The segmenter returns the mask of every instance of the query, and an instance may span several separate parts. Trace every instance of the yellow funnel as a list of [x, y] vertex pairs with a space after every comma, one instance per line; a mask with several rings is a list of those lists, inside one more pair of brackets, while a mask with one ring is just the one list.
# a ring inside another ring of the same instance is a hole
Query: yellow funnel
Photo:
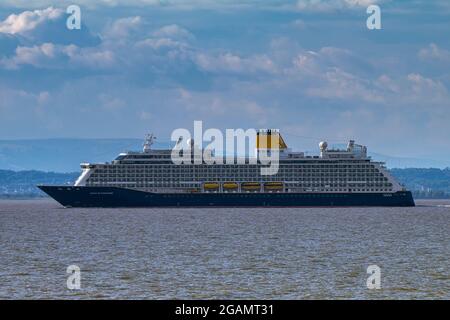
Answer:
[[288, 147], [287, 146], [279, 132], [276, 130], [260, 130], [257, 134], [257, 149], [285, 149]]

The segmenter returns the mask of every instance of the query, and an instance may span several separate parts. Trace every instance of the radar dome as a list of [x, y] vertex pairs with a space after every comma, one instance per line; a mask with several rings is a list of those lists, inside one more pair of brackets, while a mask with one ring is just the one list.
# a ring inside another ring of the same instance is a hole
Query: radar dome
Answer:
[[319, 147], [321, 151], [323, 151], [327, 149], [328, 145], [326, 141], [323, 141], [319, 143]]

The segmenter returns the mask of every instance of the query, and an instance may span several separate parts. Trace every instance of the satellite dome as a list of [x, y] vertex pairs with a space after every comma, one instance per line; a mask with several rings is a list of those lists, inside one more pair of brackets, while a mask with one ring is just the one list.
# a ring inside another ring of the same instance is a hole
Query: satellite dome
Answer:
[[323, 141], [319, 143], [319, 147], [321, 151], [323, 151], [327, 149], [328, 145], [326, 141]]

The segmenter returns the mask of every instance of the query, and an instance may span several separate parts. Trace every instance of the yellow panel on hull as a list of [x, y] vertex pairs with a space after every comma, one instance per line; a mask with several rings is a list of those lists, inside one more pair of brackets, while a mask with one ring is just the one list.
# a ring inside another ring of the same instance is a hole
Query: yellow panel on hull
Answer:
[[265, 189], [270, 190], [282, 190], [283, 188], [283, 186], [265, 186]]
[[204, 189], [212, 190], [215, 189], [219, 189], [219, 184], [217, 183], [205, 183], [204, 185]]
[[269, 182], [265, 183], [265, 186], [283, 186], [283, 183], [281, 182]]
[[236, 189], [238, 188], [238, 184], [233, 182], [226, 182], [228, 183], [224, 183], [223, 186], [224, 189]]
[[246, 190], [259, 190], [261, 186], [260, 183], [252, 182], [247, 182], [249, 183], [244, 183], [242, 184], [242, 188]]

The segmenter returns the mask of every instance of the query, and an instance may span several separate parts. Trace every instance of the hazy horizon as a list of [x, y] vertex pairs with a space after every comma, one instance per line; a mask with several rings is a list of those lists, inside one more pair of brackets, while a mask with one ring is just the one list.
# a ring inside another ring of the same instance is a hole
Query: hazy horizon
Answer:
[[[84, 162], [95, 163], [108, 162], [116, 158], [119, 153], [127, 151], [138, 151], [142, 150], [143, 139], [133, 138], [90, 139], [80, 138], [69, 139], [61, 138], [56, 139], [6, 140], [0, 140], [0, 169], [5, 169], [18, 171], [25, 170], [34, 170], [61, 172], [72, 172], [79, 171], [79, 163]], [[426, 158], [399, 156], [381, 153], [377, 150], [372, 150], [369, 146], [368, 153], [376, 161], [384, 161], [389, 168], [438, 168], [443, 169], [450, 166], [450, 161], [443, 159]], [[154, 149], [171, 148], [175, 144], [168, 139], [163, 140], [157, 139], [154, 145]], [[318, 144], [314, 149], [298, 149], [294, 148], [294, 151], [302, 151], [309, 155], [319, 155]], [[289, 147], [291, 140], [285, 139]], [[216, 150], [219, 155], [220, 150]], [[343, 144], [338, 146], [345, 147]], [[331, 148], [334, 145], [330, 143]]]

